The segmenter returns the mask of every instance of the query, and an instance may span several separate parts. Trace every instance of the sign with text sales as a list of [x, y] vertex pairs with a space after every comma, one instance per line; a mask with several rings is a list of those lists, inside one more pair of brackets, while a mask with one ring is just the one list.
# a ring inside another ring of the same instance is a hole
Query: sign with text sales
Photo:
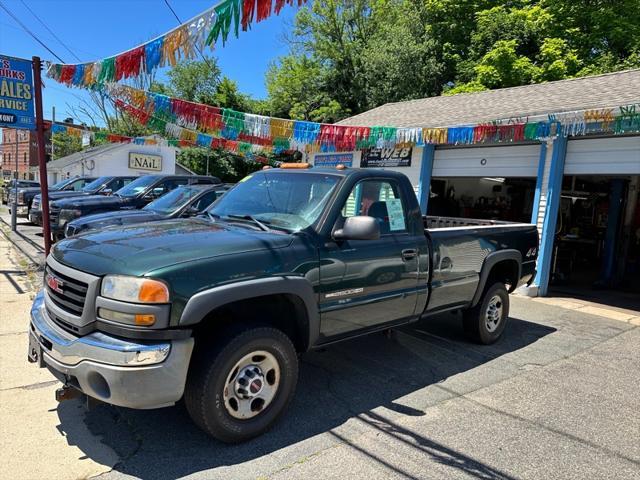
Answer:
[[32, 65], [31, 61], [0, 55], [0, 127], [35, 130], [36, 124], [34, 110]]

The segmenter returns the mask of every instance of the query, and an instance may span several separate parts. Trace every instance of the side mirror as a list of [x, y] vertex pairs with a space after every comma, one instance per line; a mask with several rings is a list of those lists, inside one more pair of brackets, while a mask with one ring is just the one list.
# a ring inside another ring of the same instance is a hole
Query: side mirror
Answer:
[[112, 194], [113, 192], [113, 190], [111, 189], [103, 189], [100, 193], [103, 195], [108, 196]]
[[380, 238], [380, 227], [377, 219], [369, 216], [356, 216], [346, 218], [343, 227], [333, 232], [333, 236], [334, 240], [376, 240]]
[[182, 216], [186, 217], [190, 217], [198, 215], [200, 212], [197, 207], [191, 206], [184, 211]]
[[143, 197], [146, 200], [153, 200], [159, 198], [164, 192], [163, 188], [161, 187], [156, 187], [146, 193]]

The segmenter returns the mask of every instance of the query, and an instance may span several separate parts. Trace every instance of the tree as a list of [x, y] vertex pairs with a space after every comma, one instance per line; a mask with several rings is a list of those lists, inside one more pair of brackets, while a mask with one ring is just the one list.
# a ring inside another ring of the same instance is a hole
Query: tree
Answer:
[[81, 151], [83, 149], [82, 144], [82, 137], [77, 135], [72, 135], [65, 132], [61, 132], [52, 134], [53, 154], [53, 160]]
[[172, 96], [185, 100], [212, 105], [216, 104], [214, 98], [221, 80], [221, 73], [216, 60], [210, 57], [205, 57], [204, 61], [196, 60], [184, 60], [180, 62], [168, 72], [169, 83], [168, 90]]
[[327, 80], [324, 69], [319, 63], [304, 55], [289, 55], [280, 59], [279, 63], [272, 64], [266, 74], [266, 83], [269, 96], [269, 104], [272, 115], [279, 117], [326, 122], [332, 122], [344, 117], [346, 113], [340, 104], [325, 92]]
[[[219, 149], [208, 149], [200, 147], [191, 147], [181, 149], [177, 157], [177, 162], [198, 174], [203, 175], [208, 173], [219, 178], [224, 182], [236, 182], [243, 178], [250, 173], [263, 167], [261, 164], [238, 156], [225, 150]], [[207, 161], [209, 165], [207, 170]]]

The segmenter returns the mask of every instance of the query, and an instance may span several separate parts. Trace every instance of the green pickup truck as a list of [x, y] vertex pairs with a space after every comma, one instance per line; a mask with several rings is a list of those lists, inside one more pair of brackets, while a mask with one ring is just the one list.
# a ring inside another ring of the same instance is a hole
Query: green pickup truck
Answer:
[[508, 293], [534, 278], [539, 235], [534, 225], [422, 216], [411, 184], [403, 174], [384, 170], [277, 168], [250, 174], [199, 217], [108, 228], [60, 241], [46, 260], [45, 289], [36, 296], [31, 312], [29, 360], [49, 369], [64, 385], [57, 393], [59, 400], [81, 394], [118, 406], [142, 409], [170, 406], [183, 399], [194, 422], [215, 438], [228, 442], [242, 441], [263, 433], [281, 416], [293, 397], [298, 375], [298, 355], [305, 351], [364, 334], [400, 326], [446, 311], [462, 309], [464, 328], [474, 340], [486, 344], [497, 341], [506, 328], [509, 310]]

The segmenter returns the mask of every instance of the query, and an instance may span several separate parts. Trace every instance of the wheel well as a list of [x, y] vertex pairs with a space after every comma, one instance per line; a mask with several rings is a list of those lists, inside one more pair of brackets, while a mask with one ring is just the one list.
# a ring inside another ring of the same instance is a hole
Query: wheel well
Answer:
[[199, 338], [205, 338], [219, 331], [234, 328], [243, 325], [268, 325], [279, 329], [289, 337], [299, 353], [309, 348], [309, 323], [306, 308], [302, 299], [296, 295], [288, 294], [273, 294], [245, 299], [230, 303], [216, 308], [207, 314], [194, 331], [197, 345]]
[[496, 282], [501, 282], [508, 286], [508, 291], [511, 292], [516, 288], [518, 281], [519, 270], [517, 261], [512, 259], [506, 259], [496, 263], [491, 269], [486, 282], [485, 287], [489, 287]]

